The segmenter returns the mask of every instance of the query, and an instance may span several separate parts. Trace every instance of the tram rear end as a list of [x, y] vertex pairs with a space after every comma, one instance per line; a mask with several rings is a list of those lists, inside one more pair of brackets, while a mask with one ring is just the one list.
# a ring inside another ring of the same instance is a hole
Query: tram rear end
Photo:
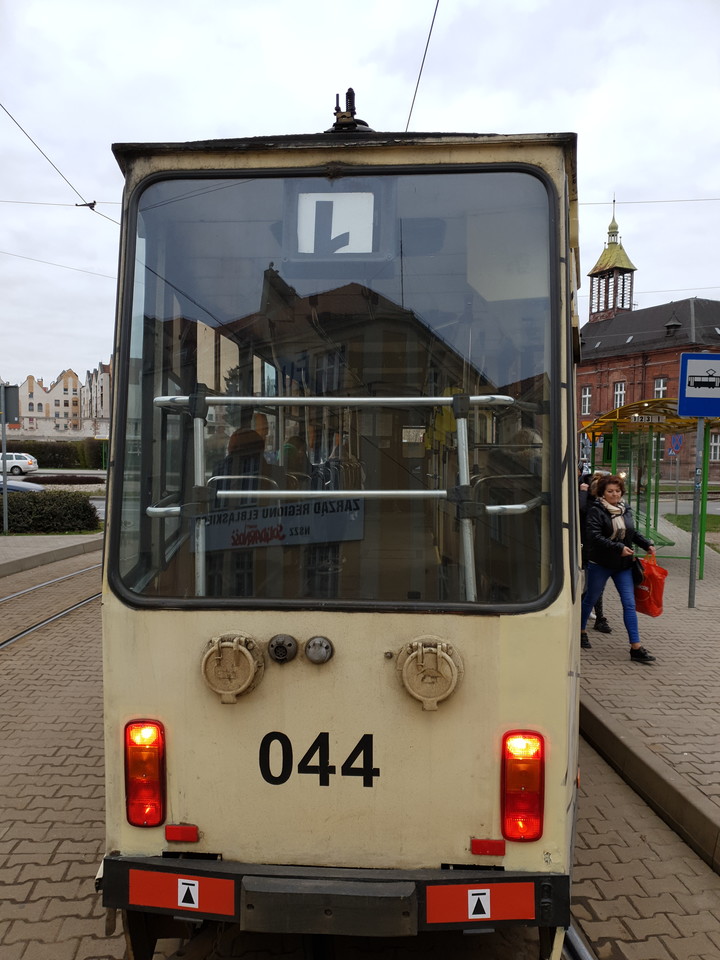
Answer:
[[573, 135], [378, 134], [347, 114], [327, 134], [178, 144], [125, 144], [113, 148], [126, 177], [116, 351], [116, 387], [104, 609], [107, 841], [102, 883], [105, 906], [123, 910], [132, 957], [149, 960], [156, 940], [182, 923], [233, 924], [246, 931], [405, 937], [429, 930], [458, 930], [518, 924], [541, 927], [542, 955], [557, 956], [569, 915], [569, 881], [577, 764], [577, 677], [572, 322], [575, 281], [575, 139]]

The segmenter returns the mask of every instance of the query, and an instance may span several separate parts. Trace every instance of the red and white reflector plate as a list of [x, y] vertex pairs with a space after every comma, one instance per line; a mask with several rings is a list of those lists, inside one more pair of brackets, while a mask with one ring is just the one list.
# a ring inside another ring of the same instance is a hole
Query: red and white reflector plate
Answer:
[[175, 911], [180, 910], [233, 917], [235, 913], [235, 880], [175, 873], [129, 869], [129, 906], [164, 908]]
[[473, 921], [530, 920], [535, 919], [535, 888], [533, 882], [508, 882], [479, 885], [456, 885], [452, 884], [427, 887], [426, 922], [442, 924]]

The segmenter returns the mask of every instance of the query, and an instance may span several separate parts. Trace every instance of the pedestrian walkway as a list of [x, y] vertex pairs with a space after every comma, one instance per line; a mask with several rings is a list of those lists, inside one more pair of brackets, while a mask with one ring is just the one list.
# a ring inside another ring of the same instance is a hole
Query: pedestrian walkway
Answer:
[[610, 636], [593, 630], [591, 620], [588, 625], [592, 650], [582, 650], [581, 709], [581, 733], [716, 873], [720, 873], [720, 627], [720, 553], [706, 549], [704, 579], [695, 583], [694, 607], [689, 607], [689, 560], [663, 559], [663, 555], [690, 556], [690, 535], [660, 518], [659, 530], [676, 544], [671, 547], [658, 547], [658, 562], [669, 571], [665, 584], [664, 612], [660, 618], [639, 617], [642, 643], [658, 658], [654, 664], [631, 663], [620, 603], [611, 581], [604, 592], [605, 612], [613, 628]]
[[79, 554], [102, 550], [104, 536], [103, 533], [84, 535], [0, 535], [0, 577], [57, 561]]

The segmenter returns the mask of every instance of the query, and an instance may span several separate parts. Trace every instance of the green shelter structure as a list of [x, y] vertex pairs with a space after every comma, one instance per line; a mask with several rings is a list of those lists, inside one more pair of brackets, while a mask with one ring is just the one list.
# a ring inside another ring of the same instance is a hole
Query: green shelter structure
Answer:
[[[589, 465], [591, 470], [608, 470], [614, 474], [624, 475], [628, 500], [635, 512], [638, 528], [659, 546], [672, 546], [673, 542], [658, 532], [660, 485], [660, 466], [665, 450], [670, 457], [676, 455], [683, 440], [698, 435], [698, 418], [678, 415], [676, 398], [661, 398], [644, 400], [620, 406], [583, 425], [580, 430], [590, 441]], [[710, 432], [720, 430], [720, 419], [705, 418], [702, 449], [697, 451], [695, 485], [700, 487], [699, 578], [703, 579]]]

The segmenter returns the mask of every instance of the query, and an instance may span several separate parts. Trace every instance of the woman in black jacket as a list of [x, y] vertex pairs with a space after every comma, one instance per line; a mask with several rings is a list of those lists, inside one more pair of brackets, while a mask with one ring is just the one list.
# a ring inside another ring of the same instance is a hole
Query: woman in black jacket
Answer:
[[[587, 570], [588, 560], [585, 542], [586, 538], [585, 530], [587, 513], [589, 508], [595, 500], [597, 495], [597, 484], [602, 477], [610, 474], [598, 472], [588, 475], [581, 472], [579, 478], [579, 512], [583, 570]], [[612, 630], [608, 621], [604, 614], [603, 594], [601, 592], [594, 605], [595, 618], [594, 630], [608, 635]], [[591, 643], [586, 639], [588, 634], [584, 634], [581, 643], [582, 648], [591, 649]], [[582, 472], [582, 465], [578, 468]]]
[[624, 624], [627, 630], [630, 644], [630, 657], [632, 661], [648, 664], [654, 662], [656, 658], [641, 644], [634, 595], [634, 585], [631, 566], [634, 555], [633, 544], [637, 544], [651, 554], [655, 553], [654, 544], [635, 530], [631, 510], [623, 499], [625, 489], [623, 479], [617, 476], [604, 476], [597, 484], [597, 499], [588, 509], [585, 526], [585, 546], [588, 562], [586, 591], [581, 606], [581, 642], [587, 643], [586, 627], [590, 612], [603, 590], [608, 579], [612, 578], [622, 602]]

